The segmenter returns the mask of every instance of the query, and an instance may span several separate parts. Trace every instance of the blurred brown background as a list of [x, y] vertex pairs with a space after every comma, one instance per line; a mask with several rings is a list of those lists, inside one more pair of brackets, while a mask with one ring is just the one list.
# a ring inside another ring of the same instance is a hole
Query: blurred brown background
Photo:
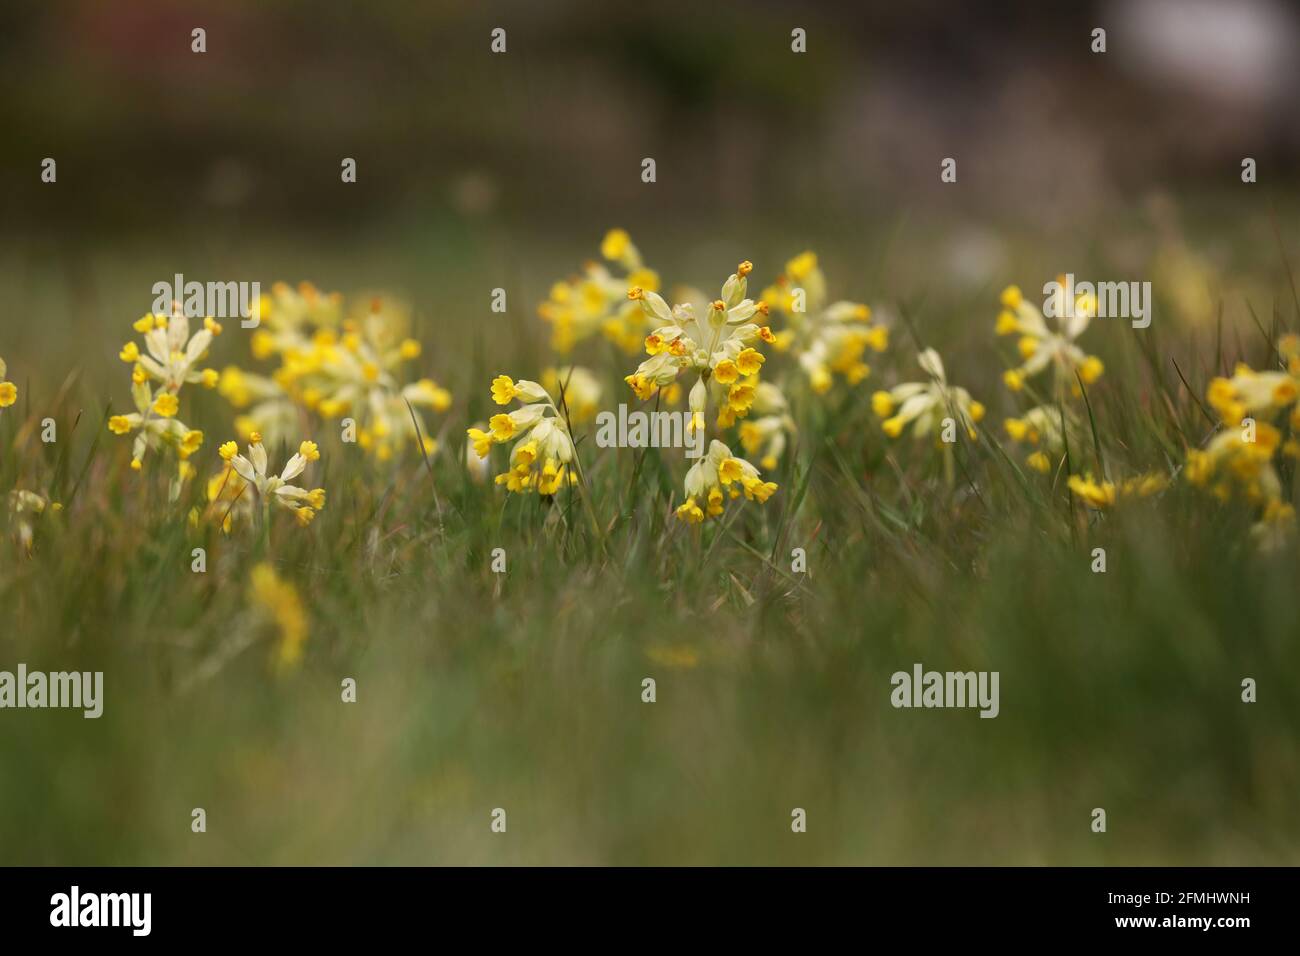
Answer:
[[[248, 229], [305, 227], [349, 233], [369, 223], [494, 218], [589, 234], [615, 220], [672, 215], [717, 226], [776, 215], [792, 226], [816, 224], [851, 230], [856, 219], [908, 209], [1004, 216], [1062, 229], [1159, 189], [1231, 193], [1244, 155], [1258, 159], [1264, 187], [1278, 188], [1300, 158], [1300, 19], [1295, 6], [1272, 0], [1135, 0], [1111, 3], [971, 5], [923, 1], [904, 4], [794, 3], [284, 3], [83, 1], [6, 6], [0, 14], [0, 99], [3, 230], [11, 234], [202, 234], [234, 241]], [[58, 159], [58, 189], [41, 188], [38, 165], [45, 155]], [[359, 160], [359, 183], [341, 190], [338, 165], [345, 155]], [[959, 190], [939, 184], [939, 160], [959, 159]], [[659, 164], [654, 189], [640, 183], [640, 160], [649, 155]], [[1107, 54], [1089, 52], [1094, 26], [1107, 28]], [[489, 32], [507, 29], [508, 53], [489, 52]], [[808, 53], [789, 50], [793, 27], [807, 30]], [[207, 30], [207, 53], [190, 52], [190, 30]]]

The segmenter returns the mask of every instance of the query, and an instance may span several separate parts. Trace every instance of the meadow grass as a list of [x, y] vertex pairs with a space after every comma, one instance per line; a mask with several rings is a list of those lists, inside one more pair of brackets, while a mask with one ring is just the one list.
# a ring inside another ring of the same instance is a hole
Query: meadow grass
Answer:
[[[585, 480], [548, 500], [474, 483], [463, 465], [464, 427], [493, 413], [487, 385], [498, 372], [533, 378], [551, 359], [532, 307], [577, 249], [548, 250], [510, 285], [513, 307], [495, 328], [483, 314], [497, 255], [436, 233], [358, 263], [341, 253], [264, 255], [285, 278], [311, 277], [324, 287], [398, 286], [412, 297], [429, 369], [456, 394], [453, 410], [431, 419], [441, 450], [382, 466], [317, 427], [327, 506], [307, 529], [276, 523], [267, 542], [186, 520], [204, 492], [196, 480], [171, 504], [160, 459], [132, 473], [128, 445], [104, 426], [130, 399], [117, 351], [152, 271], [147, 257], [80, 260], [95, 278], [79, 286], [35, 269], [20, 279], [50, 323], [2, 345], [21, 399], [0, 417], [0, 486], [42, 489], [64, 509], [41, 517], [30, 558], [10, 539], [0, 545], [0, 666], [105, 671], [105, 711], [98, 721], [65, 711], [6, 711], [0, 719], [0, 857], [7, 863], [145, 864], [1294, 863], [1300, 850], [1300, 755], [1295, 542], [1262, 554], [1249, 536], [1252, 516], [1178, 480], [1185, 448], [1200, 446], [1216, 427], [1203, 402], [1207, 381], [1240, 358], [1264, 366], [1278, 331], [1298, 326], [1287, 298], [1252, 302], [1261, 322], [1188, 329], [1163, 299], [1147, 337], [1114, 320], [1088, 332], [1108, 371], [1087, 393], [1088, 442], [1068, 449], [1070, 471], [1169, 474], [1164, 493], [1101, 513], [1074, 501], [1062, 470], [1045, 477], [1028, 469], [1000, 425], [1022, 405], [998, 381], [1004, 365], [991, 330], [1000, 285], [1037, 276], [1030, 252], [1014, 272], [965, 289], [895, 277], [887, 236], [833, 248], [827, 274], [840, 291], [888, 304], [896, 319], [891, 345], [864, 386], [815, 397], [790, 378], [798, 436], [772, 477], [782, 486], [772, 500], [697, 528], [674, 520], [684, 466], [679, 452], [595, 449], [590, 427], [573, 428]], [[873, 389], [916, 377], [914, 353], [931, 344], [944, 353], [950, 375], [989, 406], [978, 441], [957, 443], [951, 484], [928, 443], [886, 439], [870, 406]], [[1000, 671], [1001, 714], [893, 709], [889, 677], [917, 661], [932, 669]], [[299, 591], [310, 630], [298, 667], [276, 667], [277, 628], [249, 603], [249, 569], [266, 560]], [[206, 434], [198, 474], [214, 471], [232, 414], [212, 392], [190, 395], [185, 419]], [[593, 344], [585, 363], [605, 374], [608, 402], [627, 401], [628, 359]], [[239, 332], [228, 328], [213, 364], [246, 360]], [[684, 275], [701, 284], [735, 260], [728, 250]], [[439, 254], [437, 287], [418, 279], [431, 251]], [[508, 834], [488, 831], [494, 807], [509, 812]], [[808, 833], [790, 832], [791, 808], [808, 810]], [[342, 678], [357, 679], [358, 703], [340, 703]], [[1258, 703], [1241, 703], [1242, 678], [1259, 681]], [[1108, 833], [1089, 831], [1092, 808], [1107, 809]], [[207, 810], [208, 832], [190, 833], [191, 808]], [[800, 249], [773, 245], [766, 273]], [[59, 441], [40, 442], [40, 419], [58, 422]], [[657, 702], [641, 702], [642, 678], [657, 679]], [[202, 546], [208, 572], [191, 573], [191, 548]], [[794, 547], [807, 550], [807, 574], [790, 570]], [[489, 569], [496, 547], [507, 552], [506, 574]], [[1096, 547], [1106, 548], [1107, 573], [1091, 572]]]

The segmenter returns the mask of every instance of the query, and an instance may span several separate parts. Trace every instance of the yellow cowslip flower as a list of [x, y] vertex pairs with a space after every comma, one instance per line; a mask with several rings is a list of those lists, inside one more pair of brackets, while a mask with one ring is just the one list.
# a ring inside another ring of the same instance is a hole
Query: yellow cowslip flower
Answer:
[[602, 240], [601, 247], [601, 254], [606, 260], [621, 261], [631, 247], [631, 240], [629, 234], [624, 229], [611, 229]]
[[507, 405], [516, 398], [526, 402], [536, 402], [545, 397], [545, 391], [540, 384], [525, 380], [515, 383], [509, 376], [499, 375], [493, 380], [491, 389], [493, 401], [499, 405]]
[[[1222, 428], [1203, 449], [1187, 450], [1184, 473], [1191, 484], [1208, 492], [1221, 502], [1240, 500], [1256, 509], [1257, 520], [1249, 531], [1261, 550], [1275, 550], [1291, 538], [1295, 523], [1293, 506], [1283, 498], [1284, 490], [1274, 462], [1277, 452], [1294, 457], [1300, 452], [1294, 441], [1283, 442], [1280, 430], [1266, 421], [1254, 421], [1243, 415], [1244, 421]], [[1253, 400], [1260, 383], [1253, 383], [1245, 395]], [[1237, 417], [1235, 410], [1228, 417]]]
[[1056, 317], [1056, 329], [1051, 328], [1041, 311], [1026, 300], [1017, 286], [1008, 286], [1000, 297], [1001, 308], [995, 324], [995, 333], [1000, 336], [1019, 334], [1017, 349], [1023, 361], [1021, 365], [1004, 373], [1004, 382], [1011, 391], [1020, 391], [1028, 380], [1050, 367], [1054, 370], [1057, 391], [1068, 389], [1076, 396], [1081, 393], [1075, 374], [1088, 386], [1102, 375], [1104, 367], [1100, 359], [1086, 354], [1076, 343], [1097, 312], [1095, 298], [1080, 296], [1071, 304], [1065, 302], [1064, 277], [1060, 277], [1050, 310]]
[[1168, 484], [1168, 477], [1162, 473], [1150, 472], [1125, 479], [1121, 483], [1095, 479], [1091, 474], [1085, 476], [1071, 475], [1068, 480], [1068, 485], [1073, 494], [1095, 510], [1105, 510], [1127, 500], [1150, 497], [1164, 490]]
[[1054, 461], [1059, 461], [1063, 457], [1067, 438], [1070, 444], [1077, 448], [1083, 447], [1085, 436], [1079, 422], [1072, 411], [1066, 409], [1065, 431], [1062, 427], [1062, 406], [1041, 405], [1030, 409], [1019, 417], [1006, 419], [1003, 426], [1007, 434], [1015, 443], [1031, 446], [1031, 450], [1025, 460], [1029, 467], [1043, 474], [1050, 473]]
[[204, 438], [203, 432], [196, 430], [187, 430], [181, 438], [178, 448], [178, 454], [182, 460], [187, 459], [195, 453], [202, 445]]
[[650, 398], [659, 387], [654, 380], [643, 375], [635, 373], [625, 376], [624, 380], [639, 399], [646, 400]]
[[872, 310], [867, 305], [843, 300], [828, 303], [826, 280], [814, 252], [806, 251], [787, 262], [783, 273], [763, 294], [763, 300], [783, 315], [789, 327], [774, 335], [769, 331], [770, 340], [778, 351], [792, 351], [814, 394], [825, 394], [833, 388], [837, 376], [853, 387], [869, 377], [871, 367], [862, 359], [868, 349], [879, 354], [888, 348], [888, 325], [874, 320]]
[[873, 411], [883, 419], [882, 428], [888, 437], [897, 439], [910, 424], [914, 438], [921, 438], [940, 433], [943, 421], [949, 417], [965, 431], [968, 438], [975, 440], [978, 434], [974, 426], [984, 417], [984, 406], [973, 399], [964, 388], [948, 385], [942, 358], [935, 350], [927, 348], [918, 357], [918, 364], [929, 377], [929, 382], [900, 384], [887, 392], [877, 392], [872, 399]]
[[1048, 474], [1051, 470], [1053, 466], [1052, 459], [1042, 450], [1031, 452], [1026, 458], [1026, 464], [1032, 469], [1042, 474]]
[[602, 334], [628, 354], [635, 354], [641, 346], [644, 335], [644, 323], [641, 311], [624, 294], [630, 286], [657, 292], [660, 280], [656, 272], [645, 267], [638, 250], [625, 230], [615, 229], [607, 233], [601, 244], [601, 257], [620, 266], [625, 275], [616, 276], [603, 264], [592, 262], [585, 263], [582, 275], [554, 283], [547, 300], [538, 306], [538, 314], [552, 329], [551, 345], [558, 353], [567, 354], [580, 342], [596, 334]]
[[[708, 517], [718, 517], [724, 513], [727, 498], [738, 498], [742, 495], [748, 500], [764, 503], [778, 490], [778, 485], [769, 481], [763, 481], [757, 468], [746, 460], [735, 456], [727, 445], [717, 440], [712, 440], [707, 453], [688, 470], [685, 480], [685, 500], [675, 511], [678, 518], [689, 523], [701, 523]], [[705, 502], [706, 508], [700, 508], [700, 501]]]
[[1300, 380], [1290, 372], [1276, 371], [1257, 372], [1240, 363], [1231, 378], [1216, 377], [1209, 384], [1206, 396], [1208, 404], [1216, 410], [1225, 425], [1238, 426], [1247, 416], [1270, 420], [1275, 419], [1285, 410], [1295, 408], [1300, 397]]
[[479, 428], [475, 427], [471, 427], [466, 430], [475, 455], [481, 459], [486, 458], [494, 441], [493, 436]]
[[498, 443], [507, 441], [515, 435], [517, 430], [515, 419], [510, 415], [505, 413], [492, 416], [489, 422], [489, 426], [491, 430], [491, 438], [493, 442]]
[[[106, 426], [116, 435], [125, 435], [138, 431], [133, 444], [131, 468], [140, 472], [143, 460], [148, 451], [168, 447], [174, 448], [181, 460], [190, 456], [202, 444], [202, 433], [191, 429], [175, 417], [178, 407], [176, 396], [168, 391], [155, 396], [148, 382], [134, 382], [132, 392], [137, 411], [131, 414], [110, 416]], [[179, 494], [179, 483], [172, 482], [173, 501]]]
[[676, 509], [675, 513], [678, 518], [689, 523], [697, 524], [703, 522], [705, 516], [703, 511], [696, 502], [695, 498], [691, 497], [686, 499], [686, 501]]
[[236, 474], [247, 483], [248, 489], [262, 506], [264, 520], [269, 518], [272, 504], [294, 511], [301, 524], [308, 522], [315, 516], [300, 514], [303, 508], [321, 509], [324, 503], [324, 489], [311, 491], [288, 483], [304, 472], [308, 463], [320, 459], [315, 443], [308, 441], [302, 442], [298, 451], [287, 461], [280, 475], [268, 475], [268, 459], [260, 434], [254, 433], [250, 438], [247, 456], [236, 454], [226, 457], [230, 443], [223, 444], [221, 454]]
[[[6, 381], [0, 381], [0, 408], [9, 407], [16, 402], [18, 394], [18, 389], [12, 382]], [[0, 377], [4, 374], [2, 366], [4, 364], [0, 362]]]
[[164, 418], [171, 418], [179, 411], [179, 402], [175, 394], [165, 392], [157, 397], [152, 406], [154, 413]]
[[742, 375], [749, 377], [758, 373], [765, 361], [764, 356], [751, 346], [741, 350], [735, 362], [736, 367]]
[[538, 383], [526, 380], [514, 381], [509, 376], [499, 375], [492, 383], [493, 399], [502, 405], [515, 400], [528, 403], [512, 412], [493, 415], [489, 422], [489, 432], [477, 427], [467, 428], [467, 435], [476, 459], [486, 459], [492, 443], [503, 443], [519, 438], [510, 454], [510, 469], [496, 476], [495, 482], [516, 493], [536, 492], [542, 495], [555, 495], [563, 486], [576, 482], [576, 474], [571, 467], [575, 454], [567, 423], [549, 392]]
[[273, 660], [277, 668], [291, 668], [300, 662], [309, 627], [307, 612], [296, 588], [278, 575], [272, 565], [264, 562], [256, 565], [250, 571], [248, 590], [248, 597], [251, 608], [275, 626], [278, 634]]

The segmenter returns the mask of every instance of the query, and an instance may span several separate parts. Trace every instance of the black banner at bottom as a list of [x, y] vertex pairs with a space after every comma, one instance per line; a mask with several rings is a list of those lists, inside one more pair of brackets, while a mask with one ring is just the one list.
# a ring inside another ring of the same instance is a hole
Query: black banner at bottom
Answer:
[[1296, 878], [1290, 869], [1062, 868], [612, 869], [457, 869], [425, 868], [273, 869], [31, 868], [1, 870], [0, 908], [6, 941], [74, 936], [78, 942], [154, 940], [214, 943], [270, 939], [300, 943], [362, 941], [439, 928], [481, 933], [493, 942], [516, 934], [521, 940], [608, 938], [608, 928], [667, 939], [666, 932], [689, 932], [693, 940], [716, 935], [730, 940], [825, 937], [828, 930], [860, 934], [919, 933], [918, 941], [1043, 939], [1043, 935], [1186, 942], [1198, 938], [1228, 945], [1255, 934], [1280, 935], [1291, 925]]

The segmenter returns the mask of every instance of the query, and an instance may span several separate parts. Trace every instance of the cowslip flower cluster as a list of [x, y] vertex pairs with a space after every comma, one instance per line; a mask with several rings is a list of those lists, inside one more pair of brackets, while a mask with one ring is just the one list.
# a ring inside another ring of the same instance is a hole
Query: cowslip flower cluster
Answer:
[[819, 394], [829, 392], [838, 376], [851, 385], [857, 385], [870, 375], [870, 366], [862, 359], [868, 349], [880, 354], [888, 348], [888, 326], [873, 321], [872, 310], [865, 304], [842, 300], [828, 303], [827, 284], [815, 253], [806, 251], [789, 261], [773, 285], [763, 292], [763, 299], [786, 318], [787, 327], [776, 333], [773, 344], [778, 351], [790, 351], [805, 374], [813, 391]]
[[758, 469], [744, 459], [734, 456], [729, 447], [720, 441], [713, 439], [706, 454], [688, 470], [685, 480], [686, 499], [676, 510], [677, 517], [687, 523], [698, 524], [709, 518], [719, 517], [724, 513], [727, 500], [740, 498], [743, 493], [745, 499], [764, 503], [779, 489], [776, 483], [762, 480]]
[[493, 402], [504, 407], [517, 399], [521, 404], [517, 410], [492, 416], [487, 431], [474, 427], [467, 428], [467, 434], [474, 454], [480, 459], [487, 458], [492, 445], [515, 441], [509, 455], [509, 470], [496, 476], [495, 482], [512, 492], [523, 494], [534, 492], [544, 496], [554, 496], [564, 485], [576, 482], [576, 474], [571, 467], [574, 457], [574, 448], [567, 424], [550, 393], [537, 382], [526, 380], [515, 381], [505, 374], [493, 379], [491, 389]]
[[225, 442], [219, 449], [220, 458], [229, 464], [231, 471], [247, 484], [237, 493], [251, 493], [261, 506], [264, 521], [269, 521], [272, 504], [292, 511], [300, 526], [307, 526], [324, 506], [326, 494], [323, 488], [309, 490], [289, 483], [303, 473], [308, 463], [319, 460], [320, 454], [317, 445], [311, 441], [303, 441], [278, 475], [268, 474], [268, 457], [260, 434], [255, 433], [250, 436], [247, 456], [239, 454], [236, 441]]
[[277, 283], [274, 299], [263, 298], [258, 312], [267, 326], [252, 336], [254, 358], [278, 357], [280, 365], [269, 377], [231, 366], [222, 371], [218, 390], [237, 408], [236, 431], [245, 438], [255, 430], [276, 443], [300, 430], [307, 412], [326, 420], [352, 418], [357, 445], [380, 461], [389, 461], [410, 443], [419, 440], [426, 455], [437, 451], [420, 410], [446, 411], [452, 403], [452, 394], [429, 378], [403, 383], [405, 366], [422, 356], [421, 343], [407, 335], [410, 320], [402, 307], [380, 297], [372, 298], [367, 311], [357, 317], [341, 318], [342, 300], [337, 294], [323, 296], [310, 285], [295, 292]]
[[601, 242], [601, 255], [608, 262], [617, 264], [624, 274], [616, 277], [604, 263], [586, 262], [581, 276], [554, 283], [547, 300], [539, 305], [537, 314], [552, 327], [551, 346], [559, 354], [568, 354], [580, 342], [596, 334], [602, 334], [628, 354], [634, 354], [640, 349], [644, 326], [641, 311], [623, 295], [630, 286], [657, 292], [660, 282], [657, 272], [645, 266], [640, 253], [625, 230], [612, 228]]
[[897, 439], [910, 424], [913, 436], [920, 439], [939, 432], [944, 420], [950, 418], [963, 429], [971, 440], [975, 440], [978, 434], [974, 426], [984, 418], [985, 408], [981, 403], [974, 400], [966, 389], [948, 384], [942, 359], [934, 349], [928, 347], [918, 355], [917, 363], [929, 377], [929, 381], [900, 384], [889, 390], [874, 392], [872, 399], [873, 412], [883, 420], [882, 428], [887, 436]]
[[309, 339], [318, 329], [337, 329], [343, 319], [344, 298], [336, 290], [325, 294], [309, 281], [301, 281], [296, 288], [282, 281], [272, 284], [270, 294], [259, 297], [254, 316], [258, 324], [251, 338], [250, 346], [255, 360], [269, 360], [278, 353], [293, 349]]
[[[1288, 409], [1295, 410], [1300, 391], [1300, 378], [1289, 369], [1285, 371], [1255, 371], [1245, 364], [1238, 364], [1231, 378], [1215, 377], [1207, 389], [1207, 402], [1218, 414], [1225, 425], [1236, 426], [1248, 417], [1275, 420]], [[1283, 350], [1293, 347], [1288, 338], [1282, 345]], [[1292, 356], [1288, 362], [1300, 362]]]
[[1208, 386], [1206, 400], [1218, 414], [1223, 425], [1203, 449], [1188, 449], [1185, 470], [1189, 483], [1207, 490], [1222, 502], [1241, 500], [1257, 509], [1258, 520], [1253, 533], [1275, 544], [1280, 534], [1295, 525], [1294, 507], [1288, 502], [1274, 461], [1279, 457], [1300, 458], [1300, 443], [1293, 437], [1285, 440], [1276, 422], [1285, 417], [1293, 436], [1300, 430], [1300, 337], [1289, 335], [1280, 340], [1278, 351], [1286, 367], [1280, 371], [1256, 371], [1240, 363], [1231, 378], [1217, 377]]
[[717, 392], [719, 408], [717, 424], [724, 429], [747, 415], [756, 397], [756, 377], [766, 358], [753, 346], [761, 340], [769, 343], [774, 339], [770, 329], [750, 320], [767, 314], [767, 305], [747, 298], [747, 278], [753, 265], [745, 260], [725, 282], [720, 295], [700, 315], [690, 302], [671, 306], [657, 293], [634, 286], [626, 292], [629, 299], [638, 302], [653, 327], [643, 344], [648, 357], [624, 380], [640, 400], [650, 399], [659, 389], [672, 385], [683, 371], [694, 371], [698, 377], [688, 396], [691, 431], [703, 427], [710, 386]]
[[1100, 359], [1083, 351], [1075, 342], [1088, 327], [1097, 310], [1095, 296], [1079, 295], [1072, 304], [1066, 301], [1064, 277], [1059, 277], [1049, 310], [1056, 318], [1057, 328], [1053, 329], [1038, 308], [1026, 300], [1017, 286], [1009, 286], [1001, 294], [1002, 309], [997, 318], [995, 329], [998, 336], [1018, 335], [1017, 348], [1023, 364], [1004, 372], [1004, 383], [1013, 391], [1020, 391], [1028, 381], [1050, 367], [1054, 370], [1056, 394], [1061, 395], [1067, 387], [1077, 398], [1081, 393], [1075, 374], [1088, 386], [1102, 375], [1104, 367]]
[[273, 660], [277, 668], [284, 669], [292, 668], [300, 662], [309, 630], [307, 613], [301, 597], [292, 583], [282, 578], [270, 563], [260, 562], [250, 570], [248, 588], [248, 602], [255, 616], [273, 624], [278, 634]]
[[165, 447], [175, 449], [180, 463], [177, 480], [173, 481], [172, 497], [179, 495], [179, 483], [193, 473], [187, 461], [202, 445], [203, 433], [188, 427], [176, 417], [180, 409], [179, 394], [185, 385], [198, 383], [214, 389], [220, 377], [213, 368], [199, 368], [214, 338], [222, 332], [222, 326], [210, 317], [204, 319], [201, 327], [191, 334], [190, 321], [177, 302], [170, 315], [146, 315], [134, 323], [133, 328], [143, 337], [144, 350], [133, 340], [126, 343], [119, 352], [119, 358], [132, 366], [132, 397], [136, 412], [110, 416], [108, 429], [118, 435], [136, 434], [133, 445], [131, 467], [138, 472], [147, 453]]
[[0, 408], [4, 408], [12, 406], [16, 402], [18, 395], [18, 388], [11, 382], [6, 380], [7, 371], [7, 367], [2, 357], [0, 357]]

